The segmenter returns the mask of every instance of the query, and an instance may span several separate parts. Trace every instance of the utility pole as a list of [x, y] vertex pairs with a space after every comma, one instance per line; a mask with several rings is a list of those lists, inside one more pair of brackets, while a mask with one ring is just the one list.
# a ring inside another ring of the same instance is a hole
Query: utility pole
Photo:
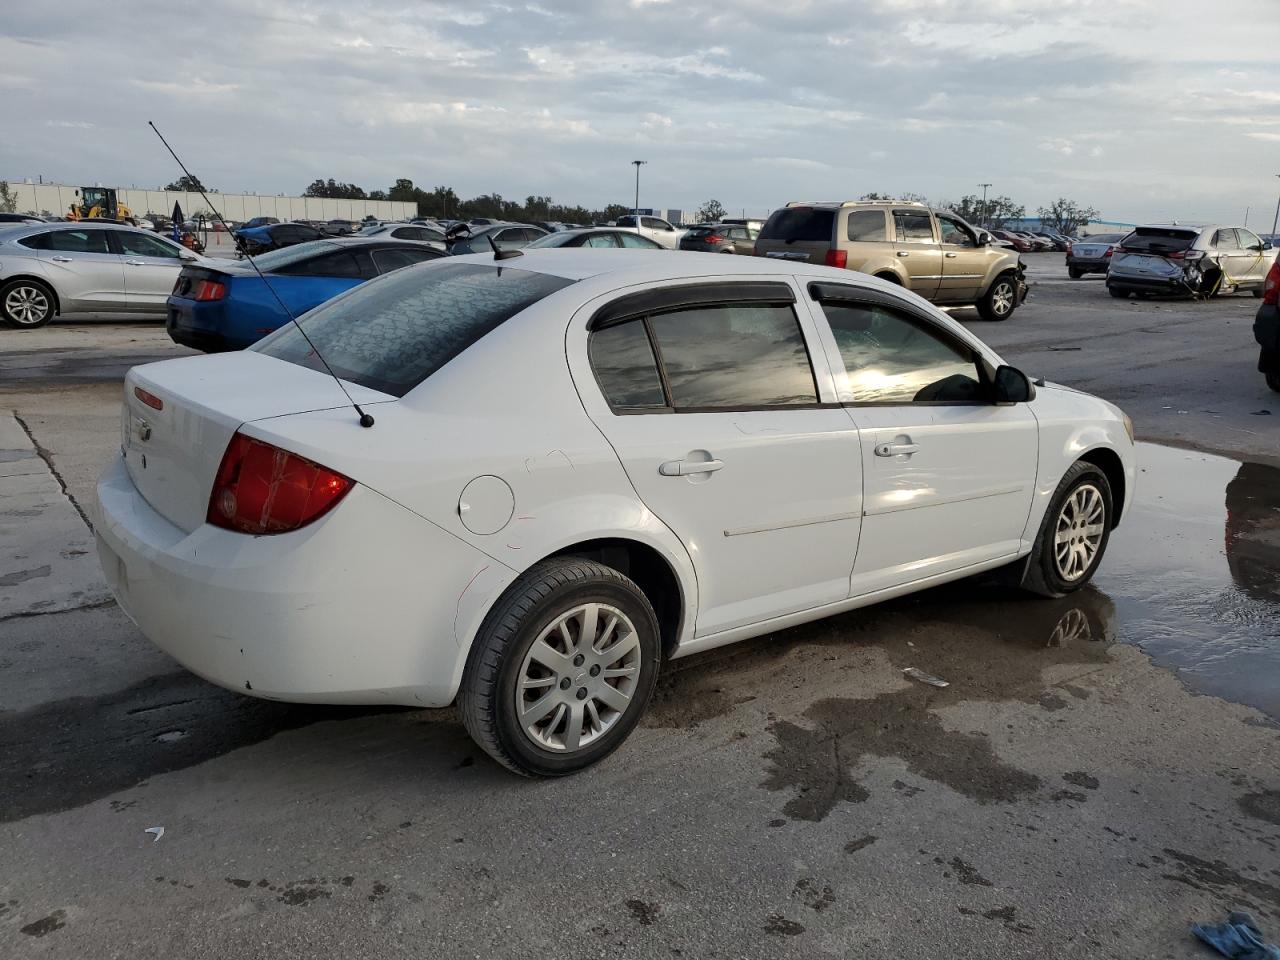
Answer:
[[[1271, 232], [1273, 236], [1277, 233], [1277, 225], [1280, 224], [1280, 196], [1278, 196], [1276, 212], [1275, 216], [1273, 219], [1273, 227]], [[1277, 178], [1280, 178], [1280, 173], [1276, 174]]]
[[977, 184], [983, 188], [982, 208], [981, 209], [983, 221], [982, 226], [989, 230], [989, 218], [987, 215], [987, 190], [993, 184], [989, 183]]
[[633, 213], [635, 217], [635, 225], [638, 232], [640, 227], [639, 202], [639, 191], [640, 167], [648, 162], [641, 160], [634, 160], [630, 162], [636, 167], [635, 182], [635, 205], [633, 209]]

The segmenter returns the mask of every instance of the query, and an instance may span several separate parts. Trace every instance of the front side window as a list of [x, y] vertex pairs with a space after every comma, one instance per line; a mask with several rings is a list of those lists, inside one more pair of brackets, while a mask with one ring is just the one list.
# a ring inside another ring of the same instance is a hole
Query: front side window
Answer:
[[661, 355], [672, 402], [676, 408], [769, 407], [817, 403], [816, 386], [808, 354], [794, 311], [790, 305], [734, 303], [714, 306], [690, 308], [652, 316], [649, 321]]
[[109, 254], [107, 231], [99, 229], [56, 230], [48, 235], [48, 246], [42, 248], [54, 251], [73, 253]]
[[934, 237], [930, 215], [924, 212], [912, 211], [899, 211], [895, 210], [893, 215], [898, 242], [932, 242]]
[[975, 248], [976, 242], [972, 234], [966, 226], [954, 217], [939, 216], [938, 221], [942, 237], [941, 242], [947, 245]]
[[657, 249], [661, 246], [650, 239], [634, 233], [624, 233], [617, 236], [620, 241], [622, 246], [627, 248], [648, 249]]
[[[563, 278], [506, 267], [460, 263], [438, 263], [416, 270], [400, 271], [316, 308], [301, 320], [308, 337], [340, 377], [399, 398], [487, 334], [518, 313], [571, 283]], [[253, 346], [255, 351], [322, 372], [325, 367], [294, 324], [286, 325]]]
[[644, 322], [641, 318], [592, 332], [588, 347], [591, 365], [604, 396], [614, 410], [630, 410], [663, 408], [666, 402], [660, 376]]
[[1236, 228], [1236, 232], [1240, 247], [1247, 250], [1256, 250], [1261, 249], [1261, 240], [1258, 236], [1247, 230], [1242, 228]]
[[898, 404], [917, 402], [985, 402], [975, 358], [972, 353], [936, 334], [923, 322], [875, 304], [826, 302], [823, 307], [846, 369], [851, 398], [854, 403]]
[[886, 216], [883, 210], [862, 210], [849, 213], [846, 233], [849, 241], [887, 241]]
[[179, 249], [155, 237], [144, 234], [127, 231], [115, 231], [122, 253], [131, 256], [145, 256], [172, 259], [179, 259]]
[[429, 249], [389, 248], [372, 250], [372, 258], [380, 274], [389, 273], [406, 266], [435, 259], [437, 255]]

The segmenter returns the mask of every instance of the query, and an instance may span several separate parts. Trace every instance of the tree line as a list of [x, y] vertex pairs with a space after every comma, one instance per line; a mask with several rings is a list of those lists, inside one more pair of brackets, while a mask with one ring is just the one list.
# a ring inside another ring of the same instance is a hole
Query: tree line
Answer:
[[[859, 197], [864, 200], [904, 200], [921, 202], [941, 210], [951, 210], [967, 222], [992, 229], [1002, 229], [1012, 222], [1026, 218], [1026, 207], [1003, 195], [984, 198], [975, 194], [965, 195], [958, 201], [942, 199], [932, 203], [922, 195], [910, 193], [894, 196], [872, 192]], [[1083, 225], [1099, 218], [1099, 211], [1066, 198], [1059, 198], [1048, 205], [1037, 207], [1036, 214], [1044, 227], [1070, 236]]]

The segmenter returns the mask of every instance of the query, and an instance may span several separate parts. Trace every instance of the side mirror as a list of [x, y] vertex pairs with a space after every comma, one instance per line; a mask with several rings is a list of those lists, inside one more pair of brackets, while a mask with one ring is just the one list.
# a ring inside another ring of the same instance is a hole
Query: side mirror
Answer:
[[1260, 250], [1264, 251], [1272, 249], [1273, 245], [1270, 240], [1262, 239]]
[[1003, 405], [1031, 401], [1035, 395], [1034, 387], [1028, 377], [1022, 372], [1013, 367], [1006, 365], [1002, 365], [996, 370], [993, 383], [994, 402]]

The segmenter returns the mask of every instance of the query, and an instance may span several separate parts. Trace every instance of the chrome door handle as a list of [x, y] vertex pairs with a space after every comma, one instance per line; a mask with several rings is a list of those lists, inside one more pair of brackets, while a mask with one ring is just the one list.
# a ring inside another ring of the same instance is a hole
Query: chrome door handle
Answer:
[[706, 461], [697, 461], [675, 460], [662, 463], [658, 469], [661, 476], [687, 476], [706, 473], [711, 473], [722, 469], [724, 465], [722, 461], [717, 459]]
[[959, 255], [953, 252], [946, 252], [945, 255], [946, 258], [955, 258]]
[[874, 450], [875, 456], [887, 458], [902, 455], [909, 456], [919, 451], [919, 445], [914, 443], [890, 443], [886, 442], [875, 446]]
[[72, 258], [61, 256], [55, 256], [50, 258], [53, 262], [57, 262], [62, 263], [72, 262]]
[[895, 256], [902, 258], [908, 257], [910, 255], [908, 251], [897, 251]]
[[125, 260], [125, 264], [132, 265], [146, 265], [145, 261], [135, 259]]

